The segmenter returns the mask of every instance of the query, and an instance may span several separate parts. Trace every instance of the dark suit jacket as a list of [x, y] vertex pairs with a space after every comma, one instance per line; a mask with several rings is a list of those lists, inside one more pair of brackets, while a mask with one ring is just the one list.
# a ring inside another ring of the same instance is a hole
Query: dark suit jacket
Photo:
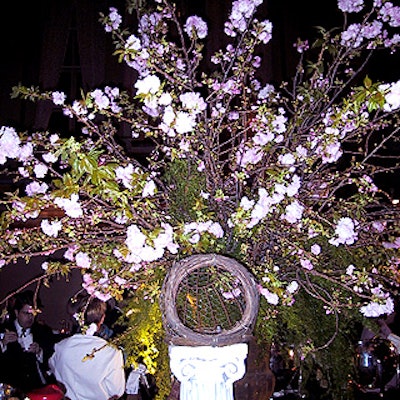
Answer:
[[[33, 341], [38, 343], [43, 350], [43, 363], [38, 362], [35, 354], [24, 351], [18, 342], [9, 343], [5, 352], [3, 354], [0, 350], [0, 382], [8, 384], [21, 390], [26, 393], [35, 388], [43, 387], [47, 382], [42, 382], [38, 369], [42, 372], [42, 376], [46, 379], [47, 375], [48, 366], [47, 362], [54, 350], [55, 336], [49, 327], [39, 323], [35, 322], [31, 328], [31, 332], [33, 337]], [[4, 332], [6, 328], [10, 331], [17, 331], [13, 321], [1, 327], [0, 332]]]

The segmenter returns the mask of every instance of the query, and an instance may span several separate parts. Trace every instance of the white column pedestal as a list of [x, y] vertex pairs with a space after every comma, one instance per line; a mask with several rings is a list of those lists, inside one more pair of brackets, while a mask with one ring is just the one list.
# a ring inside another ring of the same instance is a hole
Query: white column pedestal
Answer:
[[169, 348], [170, 364], [171, 370], [176, 377], [180, 382], [180, 400], [234, 400], [233, 391], [233, 383], [243, 377], [245, 373], [245, 361], [248, 351], [248, 345], [244, 343], [241, 343], [232, 345], [220, 347], [202, 346], [193, 347], [187, 346], [175, 346], [171, 345]]

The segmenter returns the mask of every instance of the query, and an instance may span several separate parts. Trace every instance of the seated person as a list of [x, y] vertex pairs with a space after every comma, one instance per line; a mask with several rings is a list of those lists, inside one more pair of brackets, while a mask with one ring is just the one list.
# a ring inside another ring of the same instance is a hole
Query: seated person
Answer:
[[50, 327], [36, 321], [36, 317], [39, 311], [35, 306], [34, 295], [32, 291], [26, 291], [18, 294], [15, 297], [9, 319], [5, 321], [1, 328], [2, 336], [0, 343], [0, 382], [8, 384], [25, 392], [44, 386], [48, 383], [47, 366], [47, 362], [54, 349], [55, 337]]
[[103, 323], [107, 307], [105, 302], [93, 297], [89, 302], [84, 313], [85, 324], [88, 328], [85, 333], [77, 333], [61, 341], [55, 345], [55, 351], [49, 362], [50, 369], [58, 382], [64, 386], [66, 391], [65, 396], [71, 400], [103, 400], [116, 399], [124, 395], [125, 383], [125, 376], [123, 356], [122, 351], [109, 344], [106, 340], [98, 336], [98, 332]]

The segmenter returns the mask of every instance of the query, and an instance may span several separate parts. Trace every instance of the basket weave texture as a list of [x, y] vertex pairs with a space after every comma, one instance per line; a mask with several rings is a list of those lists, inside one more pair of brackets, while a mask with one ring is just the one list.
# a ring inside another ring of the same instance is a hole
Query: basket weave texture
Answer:
[[166, 338], [169, 343], [174, 345], [197, 346], [224, 346], [248, 341], [251, 337], [258, 311], [259, 303], [259, 293], [253, 276], [243, 265], [231, 258], [216, 254], [203, 254], [191, 256], [174, 263], [164, 282], [160, 299], [160, 303], [163, 315], [163, 324], [166, 331]]

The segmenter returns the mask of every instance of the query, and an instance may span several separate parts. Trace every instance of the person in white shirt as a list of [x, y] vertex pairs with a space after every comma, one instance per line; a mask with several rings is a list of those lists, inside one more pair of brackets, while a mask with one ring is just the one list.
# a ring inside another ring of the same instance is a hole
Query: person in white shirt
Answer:
[[55, 351], [49, 361], [49, 366], [57, 381], [65, 387], [66, 397], [72, 400], [102, 400], [117, 399], [124, 394], [125, 386], [125, 376], [123, 356], [122, 351], [110, 344], [104, 339], [96, 335], [105, 318], [106, 308], [106, 303], [94, 297], [88, 304], [85, 313], [85, 323], [88, 327], [86, 334], [78, 333], [61, 341], [55, 345]]

